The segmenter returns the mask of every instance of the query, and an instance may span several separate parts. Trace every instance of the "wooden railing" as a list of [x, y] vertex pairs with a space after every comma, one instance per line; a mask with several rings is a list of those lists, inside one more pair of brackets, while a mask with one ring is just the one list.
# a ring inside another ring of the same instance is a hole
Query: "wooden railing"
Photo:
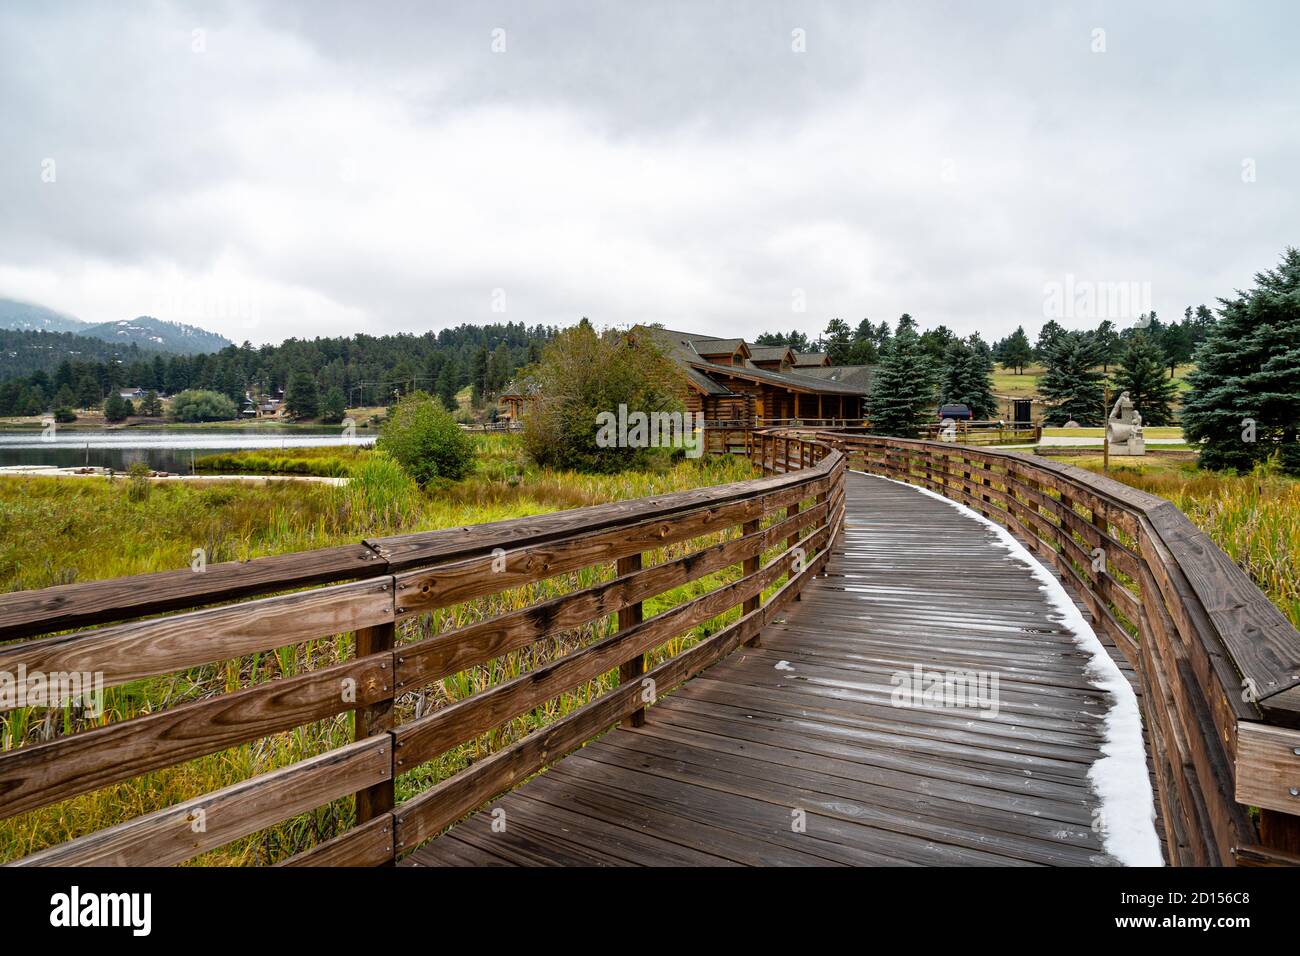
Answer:
[[[190, 859], [337, 800], [355, 801], [353, 826], [287, 860], [288, 865], [387, 863], [620, 721], [633, 721], [660, 696], [759, 633], [823, 566], [843, 517], [846, 466], [929, 488], [1004, 524], [1062, 576], [1137, 672], [1162, 825], [1171, 864], [1300, 864], [1300, 635], [1237, 566], [1168, 502], [1075, 467], [1010, 452], [819, 430], [747, 432], [745, 449], [770, 478], [473, 527], [371, 540], [357, 545], [0, 596], [0, 675], [94, 672], [109, 687], [339, 636], [346, 652], [305, 671], [90, 728], [67, 707], [48, 740], [12, 740], [0, 757], [0, 819], [13, 818], [146, 774], [352, 712], [354, 742], [23, 857], [18, 864], [171, 864]], [[600, 688], [569, 712], [507, 743], [400, 800], [396, 779], [581, 688]], [[510, 677], [418, 717], [409, 705], [412, 693], [585, 628], [589, 638]], [[647, 618], [645, 601], [706, 578], [713, 587]], [[737, 608], [740, 615], [697, 643], [675, 640]], [[530, 588], [536, 593], [520, 607], [499, 599]], [[573, 582], [579, 571], [598, 583]], [[565, 582], [543, 595], [542, 583]]]
[[1037, 444], [1042, 438], [1042, 425], [1021, 424], [999, 421], [955, 421], [933, 422], [926, 426], [922, 437], [932, 440], [964, 444], [986, 445]]
[[[1139, 675], [1144, 719], [1169, 863], [1189, 865], [1300, 865], [1300, 633], [1227, 555], [1168, 501], [1079, 468], [1024, 454], [977, 449], [945, 443], [822, 432], [816, 436], [843, 453], [851, 468], [918, 485], [960, 502], [1009, 529], [1062, 577], [1091, 610], [1097, 628], [1113, 641]], [[801, 464], [803, 434], [784, 429], [752, 438], [755, 457], [776, 473]]]
[[[35, 695], [37, 675], [84, 672], [111, 687], [333, 638], [334, 653], [320, 666], [120, 720], [90, 719], [70, 702], [47, 710], [52, 739], [12, 739], [0, 757], [0, 819], [15, 817], [198, 758], [353, 712], [353, 742], [22, 857], [20, 865], [177, 864], [346, 797], [356, 802], [352, 827], [283, 861], [291, 865], [388, 864], [486, 802], [621, 721], [635, 721], [654, 700], [745, 642], [756, 642], [763, 627], [824, 565], [843, 517], [845, 458], [816, 440], [794, 439], [803, 470], [744, 482], [491, 524], [370, 540], [362, 544], [0, 596], [0, 672]], [[408, 705], [414, 693], [530, 649], [550, 648], [577, 631], [563, 654], [539, 653], [532, 666], [425, 714]], [[586, 689], [575, 709], [520, 736], [516, 724], [504, 744], [439, 780], [428, 764], [525, 716], [556, 704], [574, 689]], [[645, 602], [692, 583], [712, 589], [646, 617]], [[399, 801], [398, 776], [424, 768], [433, 785]], [[695, 642], [681, 639], [711, 621], [719, 629]]]

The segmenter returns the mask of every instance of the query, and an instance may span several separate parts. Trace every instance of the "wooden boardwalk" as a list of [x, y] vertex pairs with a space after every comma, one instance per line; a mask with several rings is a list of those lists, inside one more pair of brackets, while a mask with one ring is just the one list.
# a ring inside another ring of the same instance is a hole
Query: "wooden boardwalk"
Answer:
[[[1110, 865], [1091, 826], [1097, 801], [1087, 782], [1088, 768], [1099, 756], [1108, 701], [1083, 675], [1089, 657], [1060, 625], [1031, 571], [1005, 553], [991, 530], [938, 500], [883, 479], [849, 475], [845, 526], [827, 570], [754, 646], [740, 649], [649, 709], [645, 726], [612, 730], [407, 857], [403, 865]], [[982, 672], [998, 674], [997, 710], [890, 705], [895, 675], [914, 674], [917, 666], [928, 672]]]

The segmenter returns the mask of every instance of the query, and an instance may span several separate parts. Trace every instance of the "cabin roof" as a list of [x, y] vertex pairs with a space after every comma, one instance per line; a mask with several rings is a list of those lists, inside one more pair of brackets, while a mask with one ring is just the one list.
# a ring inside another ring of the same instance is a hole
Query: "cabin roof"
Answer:
[[[826, 353], [797, 353], [785, 346], [760, 346], [751, 348], [743, 339], [718, 337], [638, 324], [632, 332], [653, 336], [685, 370], [689, 381], [707, 395], [734, 394], [726, 383], [727, 376], [803, 392], [861, 396], [865, 394], [869, 385], [871, 373], [869, 366], [825, 366]], [[763, 361], [778, 360], [788, 352], [796, 358], [796, 367], [783, 371], [758, 368], [753, 362], [754, 357], [761, 356]], [[710, 361], [709, 356], [731, 355], [740, 350], [750, 358], [742, 365], [731, 365]], [[806, 363], [805, 367], [798, 367], [799, 359]]]

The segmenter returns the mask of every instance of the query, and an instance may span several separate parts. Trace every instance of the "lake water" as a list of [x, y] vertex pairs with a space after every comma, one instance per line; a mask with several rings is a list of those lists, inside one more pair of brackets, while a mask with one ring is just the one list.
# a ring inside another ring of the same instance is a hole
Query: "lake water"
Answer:
[[141, 461], [155, 470], [186, 474], [190, 472], [192, 458], [223, 451], [354, 445], [369, 445], [375, 440], [375, 434], [358, 431], [354, 438], [347, 438], [337, 429], [270, 434], [233, 429], [228, 430], [206, 429], [187, 431], [160, 429], [129, 428], [108, 430], [60, 430], [48, 441], [39, 430], [0, 431], [0, 466], [35, 465], [66, 467], [89, 465], [124, 471], [134, 462]]

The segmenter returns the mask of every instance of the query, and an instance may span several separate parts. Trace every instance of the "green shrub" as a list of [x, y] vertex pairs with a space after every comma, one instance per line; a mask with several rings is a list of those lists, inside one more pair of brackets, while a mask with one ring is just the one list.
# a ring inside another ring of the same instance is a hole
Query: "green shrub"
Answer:
[[464, 478], [472, 469], [474, 462], [474, 440], [460, 428], [451, 415], [435, 400], [425, 392], [413, 392], [394, 405], [377, 441], [377, 448], [393, 458], [413, 478], [422, 485], [441, 479], [455, 481]]
[[536, 396], [524, 408], [524, 442], [527, 453], [541, 466], [597, 473], [607, 473], [664, 466], [672, 455], [671, 449], [648, 447], [603, 447], [598, 440], [600, 415], [617, 415], [621, 404], [631, 413], [679, 412], [682, 406], [676, 395], [682, 381], [682, 372], [659, 344], [649, 336], [635, 338], [613, 330], [599, 335], [586, 320], [564, 331], [545, 347], [541, 360], [526, 373]]
[[197, 422], [230, 420], [238, 417], [238, 411], [233, 401], [228, 397], [215, 391], [199, 390], [185, 390], [172, 399], [171, 415], [177, 422]]
[[77, 415], [69, 407], [58, 407], [53, 414], [54, 420], [58, 423], [70, 423], [77, 421]]

